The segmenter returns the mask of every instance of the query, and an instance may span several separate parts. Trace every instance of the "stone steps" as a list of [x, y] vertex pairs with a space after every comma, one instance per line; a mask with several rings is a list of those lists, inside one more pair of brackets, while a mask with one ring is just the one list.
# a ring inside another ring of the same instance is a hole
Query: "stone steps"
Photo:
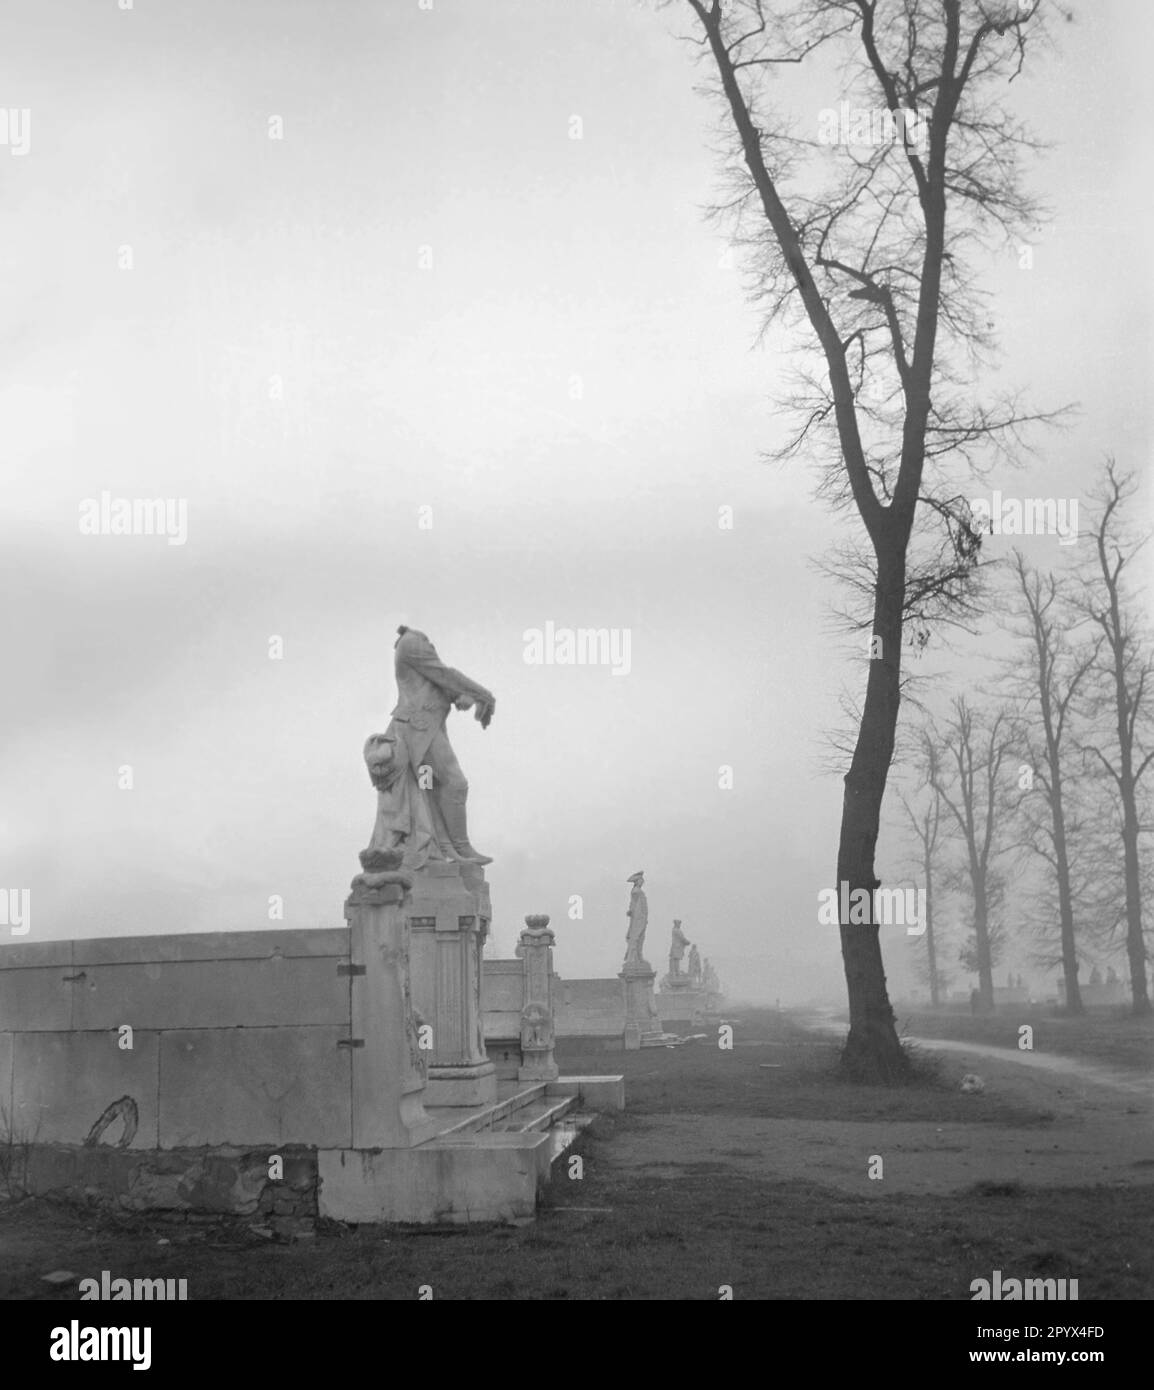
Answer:
[[549, 1129], [576, 1105], [577, 1097], [571, 1096], [546, 1097], [514, 1110], [498, 1128], [505, 1132], [525, 1132]]
[[540, 1192], [549, 1182], [553, 1167], [597, 1113], [619, 1111], [625, 1102], [622, 1075], [560, 1077], [550, 1082], [508, 1083], [509, 1091], [493, 1103], [475, 1108], [436, 1108], [426, 1111], [438, 1126], [438, 1133], [411, 1148], [374, 1151], [332, 1150], [318, 1154], [319, 1213], [354, 1222], [384, 1221], [454, 1223], [528, 1220], [535, 1215]]
[[441, 1139], [485, 1131], [508, 1129], [507, 1121], [519, 1111], [544, 1101], [546, 1093], [546, 1082], [524, 1084], [495, 1102], [475, 1108], [459, 1107], [429, 1108], [426, 1113], [440, 1124], [435, 1139]]

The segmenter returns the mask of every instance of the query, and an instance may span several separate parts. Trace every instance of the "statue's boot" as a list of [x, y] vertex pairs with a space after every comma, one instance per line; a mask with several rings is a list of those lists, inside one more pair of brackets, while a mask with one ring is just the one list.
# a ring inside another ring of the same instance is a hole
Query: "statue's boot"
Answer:
[[483, 866], [493, 863], [492, 857], [483, 855], [473, 849], [467, 840], [463, 841], [453, 841], [453, 848], [462, 860]]
[[471, 846], [467, 834], [464, 796], [456, 797], [450, 794], [444, 797], [441, 804], [442, 815], [454, 850], [462, 860], [484, 866], [493, 862], [492, 857], [482, 855]]

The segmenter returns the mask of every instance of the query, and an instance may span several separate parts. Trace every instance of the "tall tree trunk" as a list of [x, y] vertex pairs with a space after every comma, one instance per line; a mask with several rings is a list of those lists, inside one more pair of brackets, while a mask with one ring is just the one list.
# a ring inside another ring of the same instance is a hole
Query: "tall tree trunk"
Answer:
[[937, 1008], [939, 1004], [939, 988], [936, 959], [936, 949], [933, 928], [933, 875], [932, 871], [933, 857], [928, 841], [928, 831], [927, 838], [923, 843], [923, 852], [925, 887], [925, 926], [927, 957], [930, 975], [930, 994], [932, 1007]]
[[1131, 976], [1132, 1012], [1137, 1016], [1150, 1015], [1151, 1007], [1147, 984], [1138, 848], [1139, 822], [1136, 781], [1134, 773], [1134, 738], [1131, 720], [1131, 697], [1127, 680], [1124, 626], [1116, 577], [1114, 583], [1108, 582], [1110, 601], [1111, 644], [1114, 664], [1115, 700], [1120, 758], [1118, 784], [1123, 816], [1122, 835], [1124, 854], [1124, 875], [1127, 927], [1127, 949]]
[[992, 1012], [994, 1007], [992, 958], [988, 926], [988, 900], [985, 868], [978, 864], [971, 864], [974, 898], [974, 930], [979, 982], [979, 996], [983, 1012]]
[[1132, 1012], [1137, 1016], [1147, 1016], [1152, 1012], [1148, 990], [1146, 968], [1146, 953], [1143, 929], [1138, 847], [1138, 819], [1135, 794], [1132, 779], [1128, 779], [1123, 789], [1124, 817], [1123, 831], [1124, 865], [1127, 923], [1127, 952], [1130, 966], [1132, 1001]]
[[1065, 985], [1066, 1012], [1081, 1016], [1085, 1011], [1080, 992], [1071, 881], [1062, 796], [1061, 774], [1056, 751], [1051, 760], [1051, 801], [1059, 907], [1062, 960]]
[[[872, 905], [879, 882], [875, 875], [875, 855], [882, 801], [894, 749], [900, 696], [900, 669], [904, 584], [904, 546], [879, 545], [873, 636], [881, 639], [881, 650], [870, 660], [866, 697], [851, 767], [846, 776], [837, 867], [837, 885], [847, 884], [850, 899], [856, 890], [865, 889]], [[839, 929], [850, 1010], [850, 1030], [841, 1060], [846, 1073], [856, 1080], [890, 1082], [907, 1077], [910, 1065], [899, 1041], [888, 995], [877, 922], [865, 926], [843, 921]]]

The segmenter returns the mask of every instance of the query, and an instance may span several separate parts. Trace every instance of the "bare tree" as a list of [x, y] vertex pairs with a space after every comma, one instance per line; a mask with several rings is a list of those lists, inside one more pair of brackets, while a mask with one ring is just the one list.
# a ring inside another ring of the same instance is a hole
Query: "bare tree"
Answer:
[[1113, 738], [1085, 737], [1081, 745], [1106, 773], [1115, 793], [1123, 852], [1126, 940], [1134, 1014], [1141, 1016], [1150, 1014], [1142, 908], [1143, 877], [1139, 843], [1142, 826], [1140, 807], [1141, 780], [1154, 758], [1151, 718], [1154, 695], [1154, 654], [1137, 620], [1128, 584], [1130, 565], [1147, 537], [1135, 537], [1120, 512], [1138, 489], [1133, 474], [1120, 474], [1111, 458], [1095, 498], [1102, 510], [1089, 532], [1094, 550], [1084, 569], [1080, 606], [1099, 631], [1100, 640], [1093, 669], [1098, 680], [1096, 712], [1113, 719]]
[[941, 751], [933, 766], [933, 784], [950, 814], [963, 850], [972, 901], [973, 942], [965, 957], [968, 967], [979, 976], [979, 997], [986, 1012], [993, 1009], [993, 974], [998, 918], [1005, 882], [996, 872], [995, 862], [1007, 849], [1003, 830], [1012, 801], [1008, 798], [1004, 771], [1010, 764], [1018, 734], [1005, 708], [986, 715], [975, 712], [963, 695], [953, 701], [951, 717], [928, 735]]
[[[1025, 793], [1019, 804], [1024, 846], [1050, 866], [1057, 900], [1061, 959], [1067, 1011], [1076, 1015], [1084, 1012], [1079, 987], [1079, 958], [1074, 909], [1078, 896], [1074, 867], [1075, 842], [1082, 828], [1078, 818], [1071, 819], [1070, 787], [1074, 774], [1069, 764], [1071, 734], [1077, 699], [1097, 659], [1102, 639], [1077, 647], [1074, 635], [1080, 620], [1069, 604], [1068, 585], [1051, 573], [1045, 575], [1030, 567], [1021, 551], [1013, 552], [1012, 581], [1017, 610], [1006, 625], [1029, 654], [1025, 667], [1016, 653], [1005, 666], [1004, 684], [1015, 701], [1028, 765], [1018, 787]], [[1047, 935], [1047, 922], [1038, 923]]]
[[[903, 625], [941, 620], [970, 603], [981, 546], [955, 472], [1001, 457], [1033, 419], [1013, 398], [974, 406], [971, 382], [991, 346], [990, 321], [969, 254], [1037, 221], [1037, 208], [1023, 191], [1018, 158], [1034, 144], [994, 94], [1023, 68], [1029, 36], [1039, 33], [1039, 0], [725, 0], [687, 0], [701, 48], [709, 55], [741, 154], [730, 170], [739, 185], [730, 207], [758, 268], [755, 289], [771, 320], [808, 325], [792, 403], [799, 425], [782, 455], [816, 452], [823, 462], [819, 492], [839, 508], [855, 510], [865, 534], [841, 570], [866, 601], [875, 645], [857, 737], [845, 784], [836, 872], [846, 900], [876, 890], [875, 858], [882, 803], [894, 751], [900, 701]], [[849, 54], [851, 87], [902, 135], [867, 150], [794, 138], [781, 118], [763, 114], [763, 78], [778, 65], [801, 64], [832, 44]], [[840, 934], [851, 1019], [842, 1063], [850, 1076], [869, 1081], [899, 1079], [908, 1073], [889, 1000], [877, 926], [841, 921]]]

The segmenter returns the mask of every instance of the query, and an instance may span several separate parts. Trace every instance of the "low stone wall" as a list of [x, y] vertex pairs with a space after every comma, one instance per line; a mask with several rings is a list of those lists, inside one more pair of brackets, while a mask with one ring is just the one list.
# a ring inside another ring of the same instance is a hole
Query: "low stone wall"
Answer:
[[351, 1032], [348, 928], [198, 934], [5, 945], [0, 950], [0, 1137], [18, 1143], [82, 1145], [89, 1140], [132, 1150], [293, 1144], [340, 1147], [353, 1143]]
[[[554, 973], [551, 977], [555, 1035], [559, 1037], [622, 1039], [625, 1025], [625, 1001], [620, 978], [566, 980]], [[503, 1061], [507, 1070], [513, 1060], [516, 1042], [520, 1036], [524, 965], [521, 959], [485, 960], [483, 978], [483, 1000], [484, 1028], [487, 1050], [500, 1069]]]
[[623, 1038], [625, 1025], [625, 1000], [623, 984], [619, 978], [565, 980], [557, 977], [554, 984], [555, 1025], [557, 1037]]
[[519, 1040], [524, 991], [524, 963], [521, 958], [509, 959], [486, 959], [483, 964], [482, 981], [482, 1001], [485, 1042]]

